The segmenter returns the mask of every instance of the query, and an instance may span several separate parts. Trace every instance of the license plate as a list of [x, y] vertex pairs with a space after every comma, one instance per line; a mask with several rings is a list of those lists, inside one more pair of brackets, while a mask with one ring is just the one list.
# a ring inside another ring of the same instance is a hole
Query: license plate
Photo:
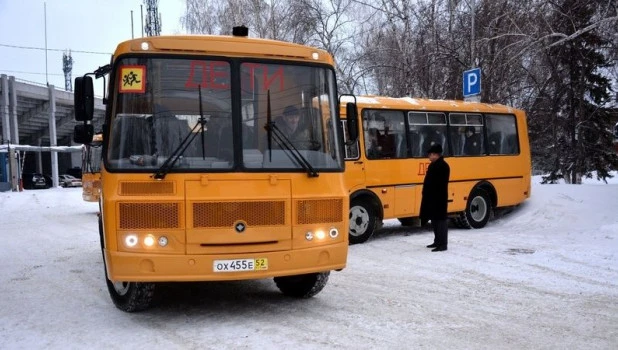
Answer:
[[253, 271], [268, 270], [268, 262], [267, 258], [259, 258], [255, 259], [242, 259], [220, 260], [213, 260], [213, 272], [230, 272], [249, 271]]

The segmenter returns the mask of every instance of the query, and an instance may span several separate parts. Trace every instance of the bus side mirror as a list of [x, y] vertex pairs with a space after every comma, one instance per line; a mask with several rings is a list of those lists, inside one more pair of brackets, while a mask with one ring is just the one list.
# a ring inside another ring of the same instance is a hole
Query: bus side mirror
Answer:
[[89, 124], [79, 124], [74, 127], [73, 142], [80, 144], [89, 144], [92, 142], [94, 135], [94, 129], [93, 125]]
[[348, 137], [348, 143], [352, 144], [356, 142], [358, 138], [359, 134], [358, 125], [358, 116], [356, 104], [349, 101], [346, 105], [346, 122]]
[[93, 119], [94, 109], [94, 103], [93, 80], [89, 75], [75, 78], [74, 100], [75, 112], [75, 121], [88, 121]]

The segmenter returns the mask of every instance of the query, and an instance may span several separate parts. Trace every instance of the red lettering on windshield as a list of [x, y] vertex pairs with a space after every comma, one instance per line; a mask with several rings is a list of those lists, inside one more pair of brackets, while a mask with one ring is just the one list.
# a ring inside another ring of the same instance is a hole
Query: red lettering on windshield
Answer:
[[279, 79], [279, 91], [283, 91], [283, 67], [279, 67], [276, 72], [275, 72], [271, 75], [269, 80], [267, 69], [264, 69], [264, 90], [269, 90], [271, 84], [274, 83], [277, 78]]
[[[185, 83], [185, 87], [188, 89], [197, 89], [198, 87], [225, 90], [230, 88], [229, 81], [230, 79], [228, 65], [226, 62], [216, 61], [192, 61], [190, 68], [190, 75]], [[222, 67], [226, 69], [221, 69]]]
[[[280, 66], [276, 71], [269, 75], [269, 70], [267, 65], [256, 63], [244, 63], [243, 66], [247, 67], [249, 71], [248, 79], [243, 81], [243, 89], [251, 92], [255, 91], [255, 85], [256, 79], [254, 77], [259, 76], [259, 71], [261, 71], [262, 79], [261, 83], [258, 82], [261, 91], [266, 91], [270, 89], [272, 84], [279, 83], [279, 91], [283, 91], [284, 87], [284, 74], [283, 67]], [[247, 83], [250, 86], [246, 86]]]

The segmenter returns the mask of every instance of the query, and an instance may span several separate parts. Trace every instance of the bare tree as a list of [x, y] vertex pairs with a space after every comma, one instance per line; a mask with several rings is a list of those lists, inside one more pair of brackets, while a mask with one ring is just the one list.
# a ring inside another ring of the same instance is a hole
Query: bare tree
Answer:
[[[220, 0], [187, 0], [187, 9], [182, 22], [187, 31], [194, 33], [229, 34], [233, 26], [243, 24], [250, 28], [250, 35], [306, 44], [325, 49], [335, 57], [340, 92], [453, 99], [462, 99], [462, 72], [472, 67], [482, 67], [482, 101], [501, 103], [525, 109], [528, 113], [534, 167], [542, 171], [565, 176], [574, 184], [594, 170], [602, 176], [616, 166], [615, 153], [609, 151], [608, 109], [618, 107], [618, 99], [612, 89], [618, 89], [618, 36], [615, 29], [618, 24], [617, 3], [613, 0], [477, 0], [473, 12], [469, 1], [451, 0]], [[603, 156], [591, 156], [592, 150], [601, 151]]]
[[185, 0], [186, 2], [185, 12], [181, 19], [181, 26], [188, 32], [194, 34], [218, 34], [220, 26], [217, 14], [218, 14], [218, 9], [212, 1], [196, 0]]

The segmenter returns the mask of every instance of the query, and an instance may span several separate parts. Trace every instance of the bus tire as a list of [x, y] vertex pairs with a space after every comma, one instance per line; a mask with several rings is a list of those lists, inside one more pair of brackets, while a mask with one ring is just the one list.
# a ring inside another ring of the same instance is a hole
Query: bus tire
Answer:
[[113, 282], [106, 278], [109, 292], [113, 302], [117, 308], [126, 312], [133, 312], [145, 310], [150, 307], [154, 297], [155, 287], [155, 283], [145, 282]]
[[480, 188], [474, 188], [471, 192], [467, 202], [466, 208], [464, 212], [462, 212], [456, 220], [456, 226], [466, 228], [473, 228], [477, 229], [482, 228], [486, 225], [490, 217], [492, 206], [490, 198], [486, 191]]
[[351, 201], [349, 215], [349, 243], [352, 244], [364, 243], [372, 236], [376, 228], [376, 215], [373, 207], [368, 201], [360, 199], [355, 199]]
[[309, 298], [319, 293], [325, 286], [329, 277], [330, 271], [326, 272], [280, 277], [275, 277], [274, 281], [279, 289], [284, 295], [297, 298]]

